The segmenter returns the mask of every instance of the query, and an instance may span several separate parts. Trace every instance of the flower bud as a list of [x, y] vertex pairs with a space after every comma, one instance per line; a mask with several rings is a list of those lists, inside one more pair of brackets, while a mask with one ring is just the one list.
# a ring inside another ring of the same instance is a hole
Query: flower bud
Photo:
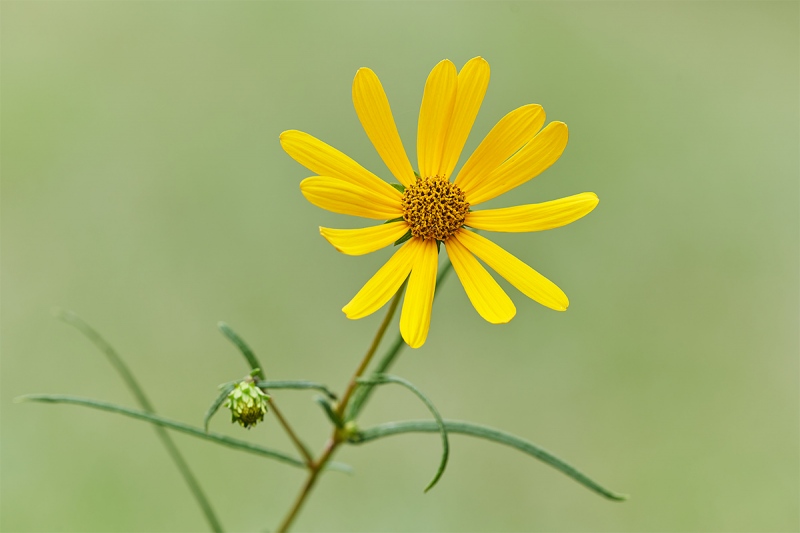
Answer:
[[239, 382], [229, 394], [224, 405], [231, 410], [232, 416], [232, 422], [237, 422], [242, 426], [248, 429], [264, 419], [264, 415], [267, 411], [267, 401], [270, 397], [265, 393], [251, 381], [247, 380]]

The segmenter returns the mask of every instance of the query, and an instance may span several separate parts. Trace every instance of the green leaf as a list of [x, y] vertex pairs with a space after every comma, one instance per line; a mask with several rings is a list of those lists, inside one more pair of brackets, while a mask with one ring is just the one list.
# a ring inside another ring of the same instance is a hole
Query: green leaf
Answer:
[[432, 414], [441, 435], [442, 441], [442, 454], [439, 466], [433, 479], [426, 488], [424, 492], [428, 492], [440, 479], [446, 467], [449, 456], [449, 443], [447, 429], [438, 411], [432, 402], [414, 385], [410, 382], [402, 378], [395, 376], [383, 374], [378, 374], [370, 378], [357, 380], [360, 384], [379, 385], [390, 383], [402, 385], [416, 395], [426, 406]]
[[397, 190], [402, 193], [405, 192], [405, 186], [399, 183], [390, 183], [391, 186]]
[[326, 385], [304, 380], [268, 380], [264, 381], [258, 381], [255, 385], [262, 389], [309, 389], [321, 391], [332, 400], [337, 400], [337, 395], [325, 386]]
[[[250, 453], [271, 458], [292, 466], [305, 469], [306, 465], [303, 461], [284, 453], [221, 434], [212, 432], [206, 433], [202, 428], [196, 427], [143, 411], [136, 410], [101, 401], [91, 399], [65, 395], [32, 394], [14, 398], [15, 403], [26, 402], [59, 403], [74, 404], [123, 415], [134, 419], [146, 421], [158, 426], [171, 429], [202, 439]], [[330, 463], [330, 469], [347, 472], [352, 472], [352, 467], [340, 463]]]
[[385, 221], [384, 224], [399, 222], [404, 220], [404, 217], [401, 216], [399, 217]]
[[[509, 433], [489, 427], [467, 422], [452, 420], [444, 420], [444, 424], [449, 433], [463, 434], [488, 440], [509, 446], [534, 457], [558, 470], [589, 489], [611, 500], [622, 501], [629, 499], [627, 495], [617, 493], [605, 488], [575, 468], [544, 449], [528, 441]], [[412, 432], [422, 432], [429, 433], [439, 431], [438, 425], [428, 421], [414, 421], [394, 422], [372, 427], [360, 431], [352, 438], [351, 442], [361, 444], [383, 437]]]
[[256, 376], [262, 379], [266, 377], [262, 367], [252, 350], [238, 334], [224, 322], [219, 322], [218, 325], [219, 330], [238, 348], [247, 361], [253, 371], [256, 371]]
[[411, 230], [409, 229], [406, 233], [397, 240], [394, 242], [394, 246], [397, 246], [404, 243], [409, 240], [412, 236]]
[[209, 408], [205, 414], [203, 420], [204, 424], [204, 428], [207, 434], [210, 420], [224, 402], [227, 397], [234, 388], [236, 384], [230, 384], [223, 388], [220, 394]]
[[[119, 353], [92, 327], [74, 312], [57, 308], [53, 310], [56, 317], [75, 328], [81, 333], [100, 351], [104, 354], [111, 365], [118, 373], [142, 409], [147, 412], [154, 413], [155, 409], [145, 393], [142, 387]], [[223, 528], [198, 480], [177, 446], [164, 428], [158, 426], [154, 428], [159, 439], [169, 455], [201, 509], [212, 531], [217, 532], [222, 532]]]
[[337, 429], [343, 429], [345, 424], [344, 423], [328, 400], [321, 396], [315, 396], [314, 401], [320, 405], [325, 413], [329, 419], [334, 425]]
[[415, 170], [414, 171], [413, 170], [415, 177], [419, 179], [420, 178], [420, 174]]

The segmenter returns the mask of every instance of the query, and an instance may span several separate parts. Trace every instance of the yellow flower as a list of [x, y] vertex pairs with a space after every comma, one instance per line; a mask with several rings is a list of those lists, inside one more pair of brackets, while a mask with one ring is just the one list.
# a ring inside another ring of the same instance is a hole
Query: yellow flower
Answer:
[[408, 284], [401, 312], [400, 331], [406, 343], [414, 349], [423, 345], [428, 333], [438, 265], [438, 242], [442, 242], [467, 295], [478, 313], [490, 323], [508, 323], [517, 312], [510, 298], [476, 257], [530, 298], [554, 310], [565, 311], [569, 303], [565, 294], [552, 282], [497, 245], [468, 228], [491, 231], [514, 232], [538, 231], [563, 226], [589, 213], [599, 203], [595, 193], [584, 193], [548, 202], [505, 208], [474, 211], [474, 207], [498, 196], [534, 178], [557, 160], [567, 144], [567, 125], [553, 121], [542, 129], [546, 115], [539, 104], [525, 105], [509, 113], [496, 124], [454, 178], [450, 180], [489, 83], [489, 64], [478, 56], [468, 62], [458, 74], [452, 61], [444, 60], [435, 66], [426, 82], [418, 121], [417, 148], [419, 178], [415, 175], [400, 138], [382, 85], [372, 70], [361, 67], [353, 82], [353, 101], [359, 119], [376, 150], [402, 187], [388, 184], [344, 154], [308, 134], [294, 130], [280, 134], [283, 149], [298, 162], [318, 175], [301, 181], [301, 192], [313, 204], [329, 211], [389, 222], [361, 229], [320, 229], [321, 233], [338, 251], [350, 255], [363, 255], [388, 246], [410, 232], [410, 237], [342, 310], [350, 320], [370, 315], [388, 302], [408, 277]]

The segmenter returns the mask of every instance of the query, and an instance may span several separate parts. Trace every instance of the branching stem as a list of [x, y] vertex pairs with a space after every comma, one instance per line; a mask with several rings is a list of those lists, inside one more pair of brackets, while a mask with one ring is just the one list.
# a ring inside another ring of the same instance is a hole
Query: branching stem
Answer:
[[[318, 460], [308, 463], [309, 474], [300, 492], [288, 513], [277, 529], [277, 533], [283, 533], [287, 532], [310, 494], [317, 480], [319, 474], [333, 455], [335, 451], [345, 438], [338, 428], [334, 428], [333, 432]], [[382, 339], [396, 311], [403, 292], [402, 287], [395, 295], [383, 320], [367, 352], [356, 369], [341, 400], [337, 403], [336, 413], [342, 417], [346, 411], [348, 403], [358, 385], [358, 379], [364, 374]]]

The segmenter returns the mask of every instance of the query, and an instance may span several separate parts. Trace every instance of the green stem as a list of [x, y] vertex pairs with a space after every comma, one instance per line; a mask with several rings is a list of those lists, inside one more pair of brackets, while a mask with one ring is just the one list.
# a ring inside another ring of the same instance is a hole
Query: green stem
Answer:
[[306, 465], [311, 465], [313, 462], [313, 458], [310, 451], [297, 435], [289, 423], [282, 414], [275, 403], [274, 398], [269, 397], [268, 402], [272, 409], [273, 413], [287, 434], [290, 439], [303, 457]]
[[367, 352], [359, 365], [353, 375], [341, 400], [338, 404], [337, 413], [340, 417], [344, 414], [345, 410], [352, 395], [358, 386], [358, 379], [361, 377], [368, 366], [378, 347], [399, 304], [403, 291], [403, 287], [401, 287], [392, 299], [390, 306]]
[[[251, 375], [258, 378], [262, 381], [266, 379], [266, 375], [263, 366], [260, 362], [251, 348], [229, 325], [224, 322], [219, 322], [218, 327], [223, 334], [233, 343], [235, 344], [247, 361], [251, 368]], [[273, 398], [270, 397], [268, 401], [272, 408], [274, 415], [288, 436], [291, 441], [303, 457], [309, 466], [313, 460], [311, 454], [307, 447], [298, 436], [289, 423], [278, 408]], [[266, 387], [256, 384], [263, 390]]]
[[[155, 413], [155, 409], [149, 400], [133, 374], [113, 347], [95, 330], [75, 313], [70, 311], [58, 310], [57, 316], [62, 320], [77, 329], [87, 337], [98, 349], [104, 353], [111, 364], [121, 377], [143, 410], [150, 413]], [[158, 436], [186, 483], [201, 509], [212, 531], [219, 533], [223, 531], [222, 525], [214, 512], [210, 502], [185, 459], [170, 436], [164, 428], [158, 426], [154, 428]]]
[[[386, 373], [392, 365], [399, 354], [406, 344], [399, 333], [387, 351], [379, 361], [371, 373], [373, 377]], [[375, 386], [374, 384], [364, 384], [355, 394], [346, 417], [347, 421], [357, 418]], [[446, 265], [441, 270], [437, 278], [435, 291], [438, 292], [442, 284], [452, 269], [452, 264], [449, 260]]]
[[[319, 459], [309, 465], [309, 475], [289, 511], [278, 527], [277, 532], [284, 533], [288, 531], [311, 492], [318, 478], [319, 473], [325, 466], [341, 443], [347, 440], [341, 428], [335, 427]], [[356, 369], [334, 414], [339, 418], [345, 413], [350, 399], [353, 393], [359, 386], [358, 379], [362, 376], [374, 355], [397, 308], [403, 292], [402, 286], [394, 296], [387, 312], [367, 352]]]
[[340, 443], [341, 442], [333, 438], [328, 441], [323, 452], [317, 462], [313, 464], [309, 469], [309, 474], [295, 501], [286, 516], [278, 527], [277, 533], [284, 533], [288, 531], [314, 486], [319, 476], [319, 473], [329, 460]]

